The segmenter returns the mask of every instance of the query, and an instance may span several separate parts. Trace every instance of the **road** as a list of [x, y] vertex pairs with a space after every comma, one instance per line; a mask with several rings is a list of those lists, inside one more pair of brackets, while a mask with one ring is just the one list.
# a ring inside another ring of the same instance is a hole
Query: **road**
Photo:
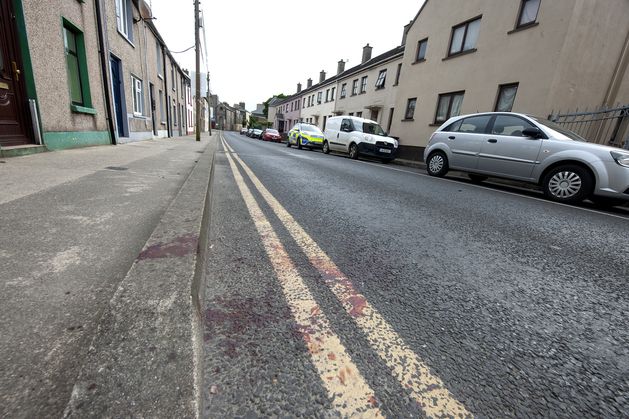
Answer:
[[204, 318], [205, 417], [253, 417], [261, 415], [320, 417], [356, 416], [367, 417], [629, 417], [629, 262], [629, 217], [626, 211], [607, 213], [588, 208], [561, 205], [539, 199], [539, 194], [498, 186], [482, 187], [451, 178], [434, 179], [417, 170], [291, 148], [226, 132], [215, 162], [210, 236], [212, 255], [207, 267], [210, 278], [205, 289]]

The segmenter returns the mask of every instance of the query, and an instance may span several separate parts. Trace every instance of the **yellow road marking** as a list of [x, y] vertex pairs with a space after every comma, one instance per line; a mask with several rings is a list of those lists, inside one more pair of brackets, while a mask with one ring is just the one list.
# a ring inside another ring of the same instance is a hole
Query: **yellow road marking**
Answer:
[[[250, 169], [235, 153], [234, 158], [242, 167], [254, 185], [296, 241], [311, 263], [320, 273], [325, 282], [365, 334], [371, 346], [389, 367], [397, 380], [410, 392], [427, 416], [432, 417], [452, 416], [457, 417], [472, 417], [471, 413], [451, 394], [439, 377], [433, 374], [428, 367], [406, 344], [393, 328], [353, 285], [328, 256], [284, 208], [270, 193]], [[223, 140], [231, 153], [235, 151]]]
[[244, 181], [230, 154], [226, 153], [235, 180], [264, 245], [267, 255], [281, 284], [284, 295], [310, 353], [312, 360], [331, 399], [334, 409], [344, 417], [356, 416], [377, 418], [382, 416], [375, 400], [374, 392], [366, 382], [338, 337], [331, 329], [328, 319], [322, 312], [291, 260], [281, 242]]

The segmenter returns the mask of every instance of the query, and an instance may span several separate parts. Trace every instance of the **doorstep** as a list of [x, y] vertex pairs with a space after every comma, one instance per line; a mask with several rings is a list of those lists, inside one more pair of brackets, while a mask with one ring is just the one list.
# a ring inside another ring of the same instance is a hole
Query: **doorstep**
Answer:
[[21, 146], [0, 147], [0, 157], [15, 157], [28, 155], [35, 154], [48, 151], [46, 147], [42, 145], [19, 145]]

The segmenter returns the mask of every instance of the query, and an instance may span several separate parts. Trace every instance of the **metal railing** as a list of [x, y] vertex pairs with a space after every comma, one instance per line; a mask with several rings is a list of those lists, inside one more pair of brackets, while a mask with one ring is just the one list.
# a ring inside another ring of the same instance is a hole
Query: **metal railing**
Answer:
[[574, 113], [559, 113], [550, 115], [549, 119], [553, 122], [578, 134], [584, 138], [589, 142], [619, 147], [629, 147], [629, 105], [612, 108], [600, 108], [591, 111], [587, 110], [579, 112], [578, 108]]

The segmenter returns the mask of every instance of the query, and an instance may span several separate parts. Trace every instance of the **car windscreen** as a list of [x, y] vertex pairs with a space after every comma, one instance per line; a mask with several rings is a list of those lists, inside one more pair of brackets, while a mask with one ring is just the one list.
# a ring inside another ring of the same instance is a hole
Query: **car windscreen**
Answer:
[[302, 131], [310, 132], [318, 134], [322, 134], [321, 130], [317, 127], [312, 125], [302, 125], [301, 127]]
[[271, 129], [267, 129], [266, 132], [272, 134], [279, 134], [277, 130]]
[[367, 134], [371, 134], [379, 136], [387, 136], [387, 134], [378, 124], [365, 122], [364, 124], [363, 122], [363, 132]]
[[575, 133], [553, 122], [546, 119], [535, 117], [531, 117], [534, 121], [547, 127], [559, 133], [572, 140], [582, 142], [587, 142], [587, 140]]

